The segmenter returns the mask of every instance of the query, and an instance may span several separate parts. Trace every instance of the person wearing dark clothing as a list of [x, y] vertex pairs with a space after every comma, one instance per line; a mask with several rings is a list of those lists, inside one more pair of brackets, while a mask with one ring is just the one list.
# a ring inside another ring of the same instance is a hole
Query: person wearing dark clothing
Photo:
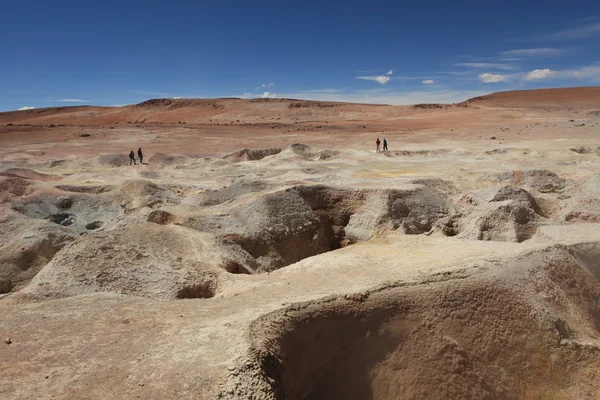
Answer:
[[139, 147], [137, 152], [140, 162], [140, 164], [143, 164], [143, 155], [141, 147], [140, 149]]
[[133, 150], [131, 150], [129, 154], [130, 162], [130, 167], [132, 164], [133, 162], [133, 165], [136, 165], [135, 154]]
[[377, 138], [376, 143], [376, 152], [380, 152], [380, 143], [381, 143], [379, 138]]
[[386, 139], [384, 137], [383, 142], [383, 151], [388, 151], [388, 144]]

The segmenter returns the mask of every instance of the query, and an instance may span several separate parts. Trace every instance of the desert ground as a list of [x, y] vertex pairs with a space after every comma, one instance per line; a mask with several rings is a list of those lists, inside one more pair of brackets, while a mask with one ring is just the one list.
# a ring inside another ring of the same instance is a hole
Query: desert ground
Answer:
[[[600, 86], [497, 93], [456, 104], [372, 105], [277, 99], [159, 99], [124, 107], [68, 107], [0, 113], [0, 398], [13, 399], [454, 399], [600, 399]], [[130, 166], [127, 154], [142, 147], [145, 163]], [[375, 139], [387, 139], [390, 151], [376, 153]]]

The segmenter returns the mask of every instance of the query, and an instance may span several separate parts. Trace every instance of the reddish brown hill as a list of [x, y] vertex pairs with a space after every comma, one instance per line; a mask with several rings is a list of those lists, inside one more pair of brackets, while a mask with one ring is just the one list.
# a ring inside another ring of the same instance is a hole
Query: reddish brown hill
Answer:
[[52, 123], [56, 124], [67, 123], [72, 123], [72, 121], [79, 119], [86, 119], [107, 113], [115, 108], [110, 107], [88, 106], [70, 106], [66, 107], [44, 108], [0, 113], [0, 123], [6, 124], [11, 123], [15, 124], [19, 123], [46, 124]]
[[110, 125], [116, 124], [131, 123], [212, 123], [228, 124], [280, 122], [334, 120], [339, 121], [360, 119], [367, 111], [372, 118], [381, 116], [383, 112], [387, 112], [392, 108], [401, 109], [393, 106], [296, 100], [290, 99], [251, 99], [221, 98], [217, 99], [153, 99], [138, 104], [121, 107], [64, 107], [0, 113], [0, 124], [30, 124], [34, 125], [67, 124]]
[[[338, 123], [364, 121], [381, 121], [412, 113], [428, 112], [429, 119], [441, 112], [448, 123], [448, 109], [456, 109], [453, 105], [427, 104], [412, 107], [282, 99], [255, 99], [219, 98], [217, 99], [153, 99], [138, 104], [121, 107], [105, 107], [83, 106], [37, 109], [0, 113], [0, 125], [12, 124], [55, 125], [65, 124], [111, 126], [118, 124], [157, 123], [176, 124], [180, 123], [195, 124], [242, 124], [322, 122], [331, 121]], [[509, 107], [586, 108], [596, 110], [600, 108], [600, 87], [572, 88], [501, 92], [471, 99], [457, 105], [461, 107], [477, 106], [482, 107]]]
[[545, 106], [555, 107], [568, 106], [595, 107], [600, 106], [600, 85], [593, 87], [586, 87], [564, 88], [549, 89], [527, 90], [500, 92], [470, 99], [460, 104], [500, 107], [504, 107]]

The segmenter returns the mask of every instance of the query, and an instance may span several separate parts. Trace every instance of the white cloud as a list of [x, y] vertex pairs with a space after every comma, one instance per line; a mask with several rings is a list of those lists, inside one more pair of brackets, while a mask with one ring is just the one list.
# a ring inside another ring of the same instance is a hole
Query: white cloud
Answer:
[[181, 97], [180, 96], [177, 96], [173, 97], [173, 99], [181, 99]]
[[254, 93], [246, 92], [242, 94], [244, 95], [236, 95], [233, 97], [239, 97], [243, 99], [265, 98], [276, 98], [278, 94], [267, 92], [269, 91], [266, 91], [261, 94], [262, 93]]
[[426, 79], [421, 81], [423, 82], [421, 83], [428, 85], [435, 83], [435, 80], [431, 79]]
[[19, 107], [18, 111], [31, 110], [36, 108], [32, 106], [24, 106], [20, 108]]
[[597, 35], [600, 36], [600, 22], [596, 22], [596, 23], [589, 25], [559, 32], [550, 36], [553, 38], [556, 39], [562, 39], [566, 40], [573, 39], [578, 39]]
[[275, 98], [277, 97], [275, 93], [271, 93], [267, 91], [262, 94], [261, 98]]
[[535, 80], [540, 80], [550, 78], [555, 76], [556, 72], [549, 69], [537, 69], [528, 73], [523, 79], [528, 81]]
[[545, 57], [556, 56], [562, 53], [563, 51], [562, 49], [552, 48], [532, 48], [528, 49], [520, 49], [505, 51], [500, 54], [506, 56], [529, 57]]
[[391, 69], [385, 74], [388, 75], [392, 75], [393, 73], [393, 69]]
[[66, 98], [62, 99], [48, 99], [44, 101], [49, 102], [71, 102], [80, 103], [89, 102], [92, 100], [79, 99], [69, 98]]
[[497, 83], [502, 82], [508, 80], [509, 77], [505, 75], [497, 74], [484, 73], [479, 75], [478, 76], [479, 80], [484, 83]]
[[383, 85], [390, 81], [391, 79], [389, 76], [385, 75], [382, 75], [378, 76], [359, 76], [355, 78], [358, 79], [374, 81], [375, 81]]
[[459, 64], [455, 64], [455, 66], [459, 66], [471, 68], [477, 68], [496, 69], [509, 70], [513, 70], [514, 68], [513, 66], [508, 64], [492, 63], [457, 63]]
[[520, 61], [524, 59], [520, 58], [509, 57], [507, 58], [503, 58], [500, 60], [505, 61], [512, 61], [510, 62], [516, 61]]

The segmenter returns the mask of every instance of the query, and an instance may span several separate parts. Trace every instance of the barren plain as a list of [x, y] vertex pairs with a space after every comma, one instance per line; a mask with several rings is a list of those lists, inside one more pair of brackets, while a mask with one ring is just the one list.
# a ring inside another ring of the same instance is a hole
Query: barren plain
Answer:
[[[600, 399], [600, 87], [498, 93], [451, 105], [433, 104], [402, 106], [335, 103], [281, 99], [159, 99], [124, 107], [69, 107], [0, 113], [0, 398], [43, 399], [589, 399]], [[130, 166], [127, 154], [142, 147], [145, 163]], [[387, 139], [390, 151], [375, 153], [375, 139]]]

